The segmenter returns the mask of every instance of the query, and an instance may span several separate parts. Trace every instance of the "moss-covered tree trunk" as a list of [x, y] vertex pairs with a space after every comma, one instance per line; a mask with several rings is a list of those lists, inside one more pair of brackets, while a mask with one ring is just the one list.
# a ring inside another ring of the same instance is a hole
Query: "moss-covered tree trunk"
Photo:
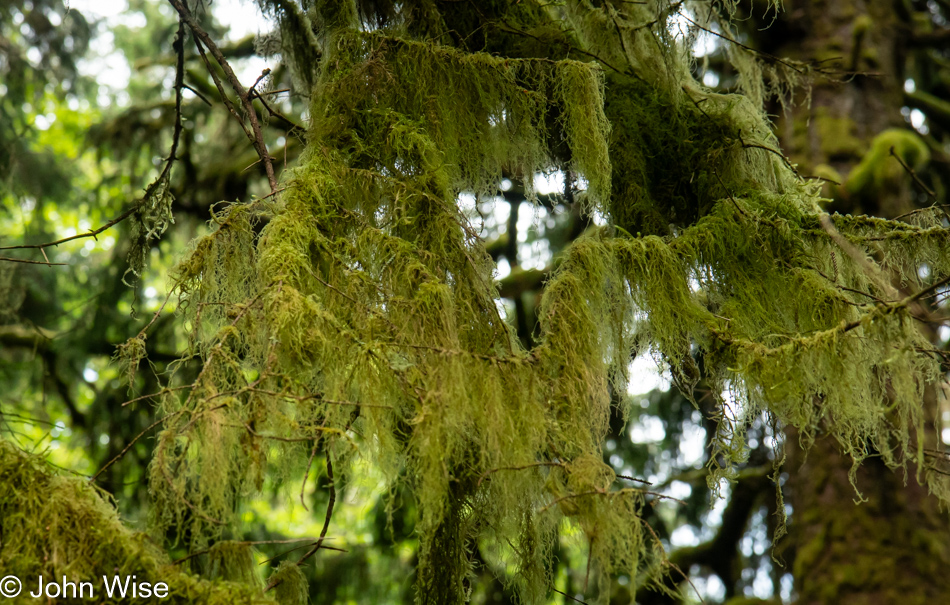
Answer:
[[[865, 501], [861, 503], [849, 476], [853, 464], [831, 437], [819, 437], [807, 456], [799, 446], [799, 433], [788, 431], [788, 500], [793, 508], [790, 563], [800, 604], [836, 604], [935, 603], [950, 600], [950, 525], [937, 500], [914, 479], [915, 468], [910, 467], [907, 474], [887, 468], [879, 459], [868, 459], [857, 472], [857, 487]], [[803, 101], [778, 123], [783, 148], [804, 173], [840, 182], [825, 184], [825, 194], [835, 199], [828, 211], [894, 217], [914, 208], [914, 182], [890, 153], [876, 159], [880, 165], [870, 165], [874, 141], [890, 128], [909, 128], [902, 115], [905, 22], [897, 3], [880, 0], [802, 0], [786, 3], [784, 16], [776, 26], [763, 35], [762, 49], [779, 56], [835, 62], [848, 71], [867, 72], [844, 82], [820, 80], [815, 83], [810, 106]], [[856, 169], [860, 164], [881, 177], [873, 187], [862, 180]], [[935, 405], [934, 396], [923, 402], [932, 419]]]

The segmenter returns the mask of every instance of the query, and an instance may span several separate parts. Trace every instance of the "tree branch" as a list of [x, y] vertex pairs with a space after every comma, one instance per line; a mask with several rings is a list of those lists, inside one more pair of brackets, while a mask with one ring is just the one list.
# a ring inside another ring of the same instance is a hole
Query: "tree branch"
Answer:
[[[250, 94], [242, 85], [225, 57], [208, 34], [200, 25], [185, 4], [180, 0], [168, 0], [192, 31], [203, 59], [208, 63], [200, 44], [205, 46], [223, 70], [229, 83], [241, 101], [247, 115], [253, 134], [248, 133], [249, 138], [254, 146], [264, 165], [270, 188], [272, 192], [277, 190], [277, 182], [269, 153], [265, 144], [256, 112], [253, 107]], [[244, 127], [244, 122], [237, 114], [223, 90], [213, 70], [209, 69], [222, 95], [222, 98]]]
[[[71, 241], [91, 237], [97, 240], [98, 235], [126, 219], [138, 211], [151, 196], [158, 185], [169, 178], [172, 165], [175, 160], [183, 126], [181, 117], [183, 80], [184, 76], [184, 24], [180, 19], [177, 35], [173, 45], [177, 55], [175, 85], [176, 98], [175, 107], [176, 116], [171, 148], [162, 171], [157, 179], [148, 186], [143, 197], [136, 201], [130, 208], [97, 229], [49, 242], [38, 244], [29, 244], [0, 247], [0, 250], [29, 249], [38, 249], [42, 251], [46, 248], [56, 246]], [[0, 261], [18, 262], [32, 264], [63, 265], [66, 263], [50, 263], [48, 259], [44, 262], [0, 257]]]

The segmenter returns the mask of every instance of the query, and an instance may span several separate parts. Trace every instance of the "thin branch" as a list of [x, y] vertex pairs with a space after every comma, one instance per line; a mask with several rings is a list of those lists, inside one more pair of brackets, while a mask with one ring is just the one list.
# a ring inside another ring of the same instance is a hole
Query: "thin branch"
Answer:
[[567, 598], [575, 602], [580, 603], [584, 605], [588, 605], [587, 602], [576, 598], [564, 592], [552, 587], [552, 590], [557, 593], [562, 595]]
[[564, 467], [565, 465], [560, 462], [555, 462], [541, 462], [517, 466], [513, 466], [501, 467], [490, 469], [484, 472], [479, 478], [476, 485], [476, 488], [480, 487], [483, 481], [490, 475], [496, 472], [506, 470], [514, 471], [547, 466], [555, 466]]
[[315, 554], [323, 545], [332, 516], [336, 495], [332, 465], [332, 457], [328, 448], [326, 451], [326, 460], [327, 476], [329, 483], [329, 499], [324, 524], [319, 537], [311, 550], [304, 554], [296, 564], [298, 566], [302, 565], [307, 559]]
[[901, 157], [895, 152], [895, 146], [892, 145], [889, 150], [889, 154], [897, 160], [902, 167], [912, 178], [917, 185], [935, 202], [937, 198], [937, 194], [920, 179], [915, 170], [905, 163]]
[[[311, 544], [306, 544], [288, 549], [270, 558], [264, 560], [259, 563], [260, 566], [266, 565], [283, 556], [309, 546]], [[329, 546], [325, 544], [321, 548], [325, 550], [331, 550], [339, 552], [349, 552], [345, 549]], [[277, 581], [273, 586], [268, 586], [265, 592], [277, 586], [281, 581]], [[308, 538], [307, 541], [312, 541], [312, 538]], [[332, 538], [327, 538], [327, 540], [334, 539]]]
[[[59, 245], [74, 240], [89, 237], [95, 238], [99, 234], [124, 220], [133, 214], [139, 207], [141, 200], [135, 204], [135, 205], [104, 225], [94, 230], [87, 232], [63, 238], [55, 241], [39, 244], [34, 244], [10, 246], [0, 247], [0, 250], [27, 249], [41, 249]], [[43, 262], [32, 261], [37, 264], [48, 264]], [[16, 259], [17, 262], [31, 262], [29, 261], [23, 261]]]
[[721, 178], [718, 173], [718, 171], [714, 170], [714, 174], [722, 187], [735, 207], [742, 216], [748, 218], [747, 214], [738, 203]]
[[182, 410], [165, 415], [158, 419], [143, 430], [135, 437], [113, 458], [108, 462], [94, 475], [88, 481], [95, 482], [99, 476], [125, 455], [134, 445], [138, 441], [148, 432], [171, 417], [182, 413]]
[[[223, 70], [229, 83], [239, 98], [246, 112], [253, 134], [249, 136], [264, 165], [271, 191], [277, 191], [277, 182], [269, 153], [266, 146], [256, 112], [253, 107], [249, 93], [241, 84], [227, 60], [206, 31], [202, 28], [186, 5], [180, 0], [168, 0], [191, 29], [196, 41], [204, 44]], [[216, 79], [213, 69], [208, 69], [212, 76]], [[223, 92], [218, 81], [219, 92]], [[207, 62], [202, 48], [201, 53]], [[226, 104], [230, 104], [230, 100], [225, 100]], [[232, 105], [231, 110], [237, 116]], [[222, 98], [227, 99], [226, 95], [222, 94]], [[201, 50], [201, 44], [197, 45]], [[243, 126], [244, 122], [239, 118]]]
[[[279, 544], [286, 544], [305, 541], [312, 541], [314, 538], [303, 538], [280, 540], [243, 541], [228, 541], [233, 544], [244, 545]], [[209, 548], [200, 550], [173, 561], [171, 565], [177, 565], [190, 559], [210, 552], [213, 548]]]
[[637, 482], [648, 485], [653, 485], [652, 483], [646, 480], [626, 475], [616, 474], [617, 478], [625, 479], [631, 481]]
[[195, 37], [195, 44], [200, 56], [205, 64], [222, 100], [229, 111], [239, 123], [246, 136], [252, 139], [253, 133], [248, 128], [234, 106], [230, 98], [227, 94], [210, 61], [199, 39]]
[[320, 535], [313, 548], [300, 559], [297, 563], [298, 567], [308, 558], [317, 552], [321, 548], [327, 532], [331, 520], [336, 497], [336, 493], [332, 463], [332, 457], [328, 448], [326, 454], [326, 459], [327, 477], [329, 484], [329, 499], [324, 524]]
[[900, 215], [893, 218], [892, 220], [897, 220], [928, 211], [943, 210], [950, 208], [950, 204], [945, 204], [943, 205], [934, 205], [923, 208], [919, 208], [909, 212]]
[[183, 88], [189, 90], [210, 107], [213, 107], [213, 104], [200, 92], [191, 86], [187, 84], [183, 84]]
[[715, 36], [739, 47], [753, 54], [783, 65], [801, 74], [805, 73], [803, 67], [785, 59], [758, 50], [744, 44], [728, 36], [705, 27], [692, 19], [687, 15], [683, 13], [678, 13], [681, 17], [699, 29], [711, 35]]
[[832, 240], [857, 264], [876, 285], [892, 299], [897, 299], [899, 295], [897, 290], [889, 283], [882, 273], [881, 269], [875, 264], [853, 244], [844, 237], [836, 228], [830, 216], [826, 213], [822, 213], [819, 217], [820, 225]]
[[617, 491], [597, 490], [599, 489], [565, 495], [554, 500], [543, 507], [537, 513], [541, 514], [563, 501], [575, 498], [598, 495], [607, 496], [612, 496], [627, 493], [640, 493], [646, 495], [650, 495], [663, 500], [670, 500], [685, 505], [688, 503], [680, 499], [653, 491], [643, 490], [635, 488], [626, 488]]
[[[306, 129], [289, 118], [282, 113], [272, 108], [263, 95], [255, 90], [252, 98], [255, 98], [259, 100], [270, 115], [284, 121], [291, 126], [291, 130], [298, 130], [302, 133], [306, 133]], [[285, 145], [285, 151], [286, 149], [286, 143]]]
[[193, 384], [189, 384], [177, 387], [168, 387], [164, 388], [159, 391], [150, 394], [144, 395], [128, 400], [121, 404], [122, 408], [126, 406], [139, 401], [152, 398], [166, 394], [171, 392], [193, 388], [197, 385]]
[[357, 402], [338, 400], [334, 400], [328, 399], [319, 394], [309, 395], [295, 395], [262, 389], [256, 388], [250, 388], [246, 391], [291, 399], [298, 401], [316, 400], [331, 405], [362, 407], [369, 407], [387, 409], [392, 409], [392, 406], [381, 404], [369, 404]]
[[63, 266], [67, 263], [52, 263], [48, 261], [36, 261], [16, 258], [8, 257], [0, 257], [0, 261], [12, 262], [28, 264], [34, 264], [50, 266]]

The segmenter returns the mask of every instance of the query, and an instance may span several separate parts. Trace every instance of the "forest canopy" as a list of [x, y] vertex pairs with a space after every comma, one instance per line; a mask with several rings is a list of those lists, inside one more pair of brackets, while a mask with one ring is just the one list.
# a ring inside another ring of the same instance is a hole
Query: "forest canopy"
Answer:
[[[849, 19], [850, 62], [816, 54], [780, 58], [759, 37], [768, 25], [794, 40], [791, 7], [729, 2], [259, 0], [260, 34], [231, 41], [210, 3], [131, 1], [145, 25], [116, 27], [112, 37], [136, 71], [117, 110], [90, 109], [95, 87], [76, 67], [95, 28], [57, 0], [32, 1], [1, 10], [0, 192], [4, 202], [0, 336], [12, 400], [0, 409], [0, 573], [23, 578], [123, 574], [164, 578], [174, 602], [343, 602], [354, 591], [372, 602], [674, 602], [737, 597], [753, 584], [738, 553], [747, 526], [768, 535], [755, 560], [772, 575], [770, 598], [780, 599], [783, 573], [792, 573], [801, 602], [831, 602], [861, 588], [868, 561], [818, 591], [828, 600], [810, 600], [805, 570], [834, 558], [836, 526], [790, 550], [791, 572], [783, 572], [785, 522], [809, 536], [804, 482], [785, 506], [783, 482], [806, 467], [809, 450], [846, 460], [843, 526], [856, 500], [875, 512], [883, 483], [862, 483], [869, 467], [910, 485], [899, 506], [928, 519], [919, 531], [946, 527], [947, 455], [940, 433], [945, 367], [943, 297], [950, 282], [950, 249], [939, 166], [946, 162], [944, 80], [918, 75], [909, 87], [867, 49], [884, 43], [863, 14]], [[893, 120], [879, 128], [845, 121], [831, 91], [851, 90], [883, 100], [898, 86]], [[673, 548], [675, 527], [698, 526], [718, 497], [729, 500], [716, 538], [691, 550]], [[336, 540], [357, 497], [369, 498], [375, 525], [371, 547]], [[657, 360], [675, 388], [641, 397], [630, 364], [643, 356]], [[703, 459], [677, 475], [670, 472], [690, 422], [703, 432]], [[48, 435], [68, 428], [46, 405], [51, 391], [77, 437], [67, 454], [37, 453]], [[665, 454], [630, 442], [648, 411], [663, 420]], [[113, 252], [86, 263], [53, 252], [108, 235]], [[928, 576], [950, 552], [908, 541], [931, 558], [919, 564], [924, 594], [948, 594]], [[524, 268], [528, 237], [550, 253], [540, 268]], [[278, 522], [263, 510], [300, 506], [307, 522]], [[947, 37], [941, 4], [919, 36]], [[250, 80], [235, 67], [252, 55], [269, 65]], [[334, 566], [357, 560], [366, 577], [334, 575]], [[711, 571], [724, 587], [722, 596], [697, 588]], [[522, 209], [535, 213], [534, 235], [520, 234]], [[688, 482], [685, 501], [668, 490]], [[697, 57], [700, 39], [716, 50]], [[70, 234], [54, 223], [77, 220]]]

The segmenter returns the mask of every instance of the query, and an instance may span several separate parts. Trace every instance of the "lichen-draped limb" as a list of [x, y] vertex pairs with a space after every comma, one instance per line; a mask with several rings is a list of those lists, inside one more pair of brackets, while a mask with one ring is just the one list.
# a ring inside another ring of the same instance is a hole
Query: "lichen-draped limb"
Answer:
[[[883, 293], [857, 263], [838, 250], [838, 261], [830, 261], [835, 245], [828, 237], [809, 236], [814, 215], [794, 208], [790, 196], [760, 195], [722, 201], [707, 215], [673, 239], [611, 237], [608, 229], [601, 237], [579, 241], [548, 286], [545, 302], [553, 319], [560, 315], [559, 289], [607, 270], [596, 283], [611, 284], [623, 295], [611, 301], [616, 309], [631, 304], [645, 315], [643, 333], [671, 366], [674, 376], [689, 377], [693, 354], [702, 356], [711, 382], [720, 389], [729, 384], [740, 386], [732, 391], [746, 411], [742, 418], [722, 419], [724, 429], [717, 444], [727, 467], [743, 459], [742, 425], [762, 409], [799, 428], [805, 440], [821, 429], [832, 432], [857, 463], [869, 455], [879, 455], [891, 466], [922, 460], [922, 444], [913, 439], [924, 421], [919, 406], [924, 387], [939, 379], [939, 367], [927, 353], [930, 347], [916, 325], [910, 299], [876, 302]], [[913, 239], [922, 258], [928, 258], [945, 273], [948, 260], [945, 237], [928, 247], [923, 239]], [[923, 287], [921, 277], [904, 271], [905, 286], [913, 292]], [[557, 338], [557, 332], [547, 329], [548, 338]], [[616, 284], [626, 279], [628, 291]], [[876, 226], [897, 227], [884, 221]]]
[[[265, 471], [300, 472], [314, 440], [345, 458], [356, 444], [395, 480], [403, 475], [413, 488], [421, 511], [420, 600], [443, 603], [461, 596], [471, 542], [484, 534], [511, 542], [517, 555], [511, 580], [539, 600], [550, 580], [538, 558], [550, 553], [561, 517], [574, 517], [586, 531], [596, 533], [595, 567], [604, 574], [641, 572], [641, 525], [636, 518], [643, 495], [611, 488], [615, 478], [600, 456], [610, 404], [609, 383], [622, 386], [624, 370], [606, 370], [629, 356], [628, 318], [610, 308], [618, 293], [587, 291], [608, 274], [594, 262], [560, 298], [568, 312], [557, 314], [558, 327], [544, 350], [531, 355], [521, 349], [497, 311], [491, 259], [455, 203], [461, 191], [487, 192], [504, 171], [527, 178], [543, 166], [568, 165], [587, 178], [592, 206], [609, 193], [609, 171], [600, 68], [569, 61], [509, 61], [372, 35], [340, 39], [337, 69], [323, 75], [313, 113], [312, 143], [253, 251], [246, 248], [252, 231], [246, 213], [235, 207], [218, 216], [222, 229], [198, 244], [177, 270], [205, 363], [190, 395], [165, 399], [164, 412], [174, 415], [159, 438], [151, 473], [159, 525], [189, 532], [193, 549], [224, 535], [242, 495], [255, 488], [254, 477]], [[239, 283], [220, 267], [238, 257], [223, 250], [242, 251]], [[417, 94], [405, 82], [428, 79], [427, 90], [451, 91], [443, 97]], [[536, 463], [561, 459], [556, 471]], [[578, 508], [575, 497], [595, 504]], [[601, 353], [609, 339], [611, 360]]]
[[[300, 477], [319, 448], [343, 468], [354, 455], [368, 458], [394, 485], [404, 480], [420, 508], [420, 603], [461, 602], [475, 542], [484, 543], [506, 561], [505, 578], [529, 602], [543, 602], [551, 582], [547, 565], [562, 523], [573, 522], [589, 545], [594, 587], [614, 573], [640, 579], [662, 566], [638, 512], [654, 495], [618, 485], [601, 452], [612, 407], [626, 390], [626, 369], [632, 355], [648, 348], [668, 362], [677, 383], [688, 394], [700, 376], [695, 358], [700, 356], [722, 414], [712, 462], [712, 481], [727, 474], [745, 456], [744, 427], [761, 410], [800, 428], [805, 440], [820, 430], [831, 431], [857, 462], [874, 453], [893, 466], [920, 457], [918, 396], [937, 373], [913, 324], [911, 305], [884, 299], [886, 287], [867, 270], [872, 256], [911, 293], [925, 284], [910, 258], [925, 259], [934, 274], [950, 271], [947, 237], [936, 227], [836, 216], [839, 238], [823, 230], [816, 189], [804, 183], [782, 155], [757, 104], [743, 97], [706, 93], [689, 75], [682, 52], [667, 35], [647, 40], [631, 22], [641, 8], [595, 10], [581, 2], [566, 3], [563, 18], [583, 31], [573, 40], [622, 70], [565, 60], [503, 57], [351, 29], [353, 2], [321, 3], [328, 32], [313, 96], [308, 147], [258, 238], [250, 209], [235, 204], [218, 214], [219, 230], [199, 242], [175, 272], [204, 366], [188, 395], [169, 394], [161, 404], [168, 417], [150, 470], [158, 529], [177, 528], [196, 549], [228, 535], [243, 497], [260, 489], [265, 477]], [[457, 205], [459, 194], [493, 195], [504, 173], [530, 184], [536, 170], [566, 167], [587, 183], [585, 209], [601, 211], [610, 225], [593, 229], [564, 252], [543, 292], [538, 346], [525, 352], [498, 311], [491, 257]], [[622, 46], [593, 31], [586, 20], [615, 24]]]

